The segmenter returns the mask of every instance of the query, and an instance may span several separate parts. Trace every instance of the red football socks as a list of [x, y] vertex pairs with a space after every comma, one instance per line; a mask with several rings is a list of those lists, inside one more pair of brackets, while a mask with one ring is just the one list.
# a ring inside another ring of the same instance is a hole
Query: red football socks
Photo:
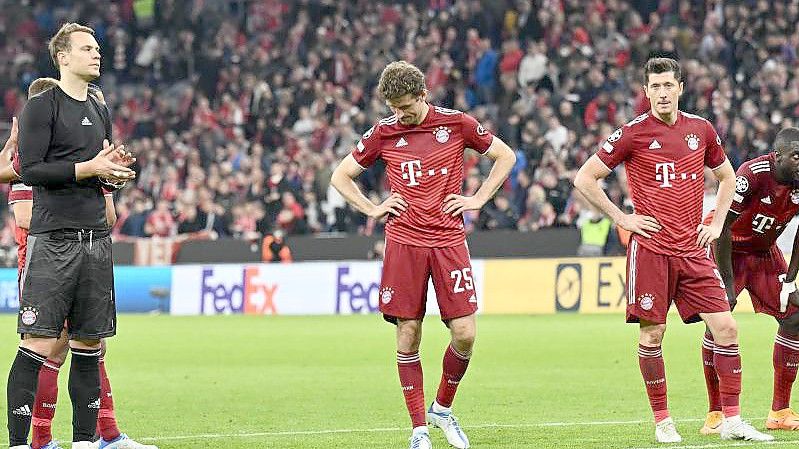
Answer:
[[423, 375], [421, 362], [418, 352], [406, 353], [397, 351], [397, 360], [399, 377], [407, 408], [414, 428], [426, 425], [426, 417], [423, 386]]
[[117, 426], [115, 416], [113, 400], [110, 383], [106, 371], [104, 363], [104, 358], [100, 358], [99, 363], [100, 385], [101, 383], [100, 398], [100, 409], [98, 413], [97, 429], [101, 437], [106, 441], [111, 441], [118, 437], [121, 433]]
[[714, 363], [714, 340], [711, 332], [706, 332], [703, 338], [702, 347], [702, 354], [703, 368], [707, 390], [709, 405], [709, 412], [718, 411], [722, 411], [721, 402], [721, 398], [719, 388], [719, 380]]
[[41, 370], [39, 371], [38, 384], [34, 405], [32, 420], [32, 448], [37, 449], [49, 443], [52, 439], [51, 429], [52, 419], [54, 418], [56, 405], [58, 396], [58, 375], [61, 364], [52, 360], [48, 359], [42, 366]]
[[740, 415], [739, 397], [741, 389], [741, 362], [738, 345], [736, 344], [725, 346], [714, 344], [714, 364], [719, 380], [719, 388], [722, 406], [722, 411], [725, 417], [730, 417]]
[[789, 407], [792, 387], [797, 375], [797, 368], [799, 368], [799, 336], [789, 334], [779, 331], [775, 338], [773, 353], [774, 378], [772, 410], [778, 411]]
[[450, 344], [447, 348], [444, 355], [442, 377], [438, 389], [436, 401], [439, 405], [447, 408], [451, 406], [459, 384], [467, 369], [471, 354], [464, 354], [460, 353]]
[[655, 418], [655, 422], [659, 422], [669, 417], [667, 402], [667, 391], [665, 373], [665, 367], [660, 346], [654, 347], [650, 347], [639, 344], [638, 352], [639, 358], [639, 365], [644, 381], [647, 393]]

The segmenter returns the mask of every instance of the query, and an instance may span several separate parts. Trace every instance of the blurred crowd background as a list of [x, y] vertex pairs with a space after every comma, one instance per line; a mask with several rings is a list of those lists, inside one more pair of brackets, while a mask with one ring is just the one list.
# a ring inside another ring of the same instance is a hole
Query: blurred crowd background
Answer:
[[[101, 85], [112, 112], [116, 139], [137, 155], [138, 178], [117, 195], [116, 238], [187, 235], [257, 239], [262, 236], [333, 232], [371, 234], [381, 232], [381, 226], [352, 211], [328, 183], [333, 168], [374, 122], [390, 113], [374, 92], [381, 69], [391, 60], [406, 59], [425, 71], [431, 103], [469, 112], [516, 151], [518, 161], [508, 181], [490, 205], [465, 217], [468, 231], [506, 229], [531, 232], [550, 226], [594, 226], [585, 239], [604, 248], [614, 233], [606, 220], [585, 206], [570, 185], [576, 170], [614, 129], [649, 109], [642, 91], [642, 64], [652, 55], [677, 57], [683, 65], [685, 86], [680, 109], [711, 119], [734, 166], [767, 151], [779, 127], [793, 125], [799, 109], [799, 78], [797, 74], [799, 0], [718, 1], [690, 0], [425, 0], [398, 2], [367, 0], [123, 0], [39, 1], [0, 0], [0, 121], [8, 124], [24, 105], [27, 86], [38, 77], [56, 74], [46, 50], [46, 41], [64, 21], [78, 21], [94, 28], [103, 55]], [[361, 175], [360, 182], [374, 202], [388, 194], [382, 165], [376, 165]], [[476, 191], [491, 164], [467, 151], [466, 194]], [[623, 169], [607, 180], [606, 188], [613, 201], [623, 206], [627, 200]], [[14, 245], [8, 217], [0, 244]]]

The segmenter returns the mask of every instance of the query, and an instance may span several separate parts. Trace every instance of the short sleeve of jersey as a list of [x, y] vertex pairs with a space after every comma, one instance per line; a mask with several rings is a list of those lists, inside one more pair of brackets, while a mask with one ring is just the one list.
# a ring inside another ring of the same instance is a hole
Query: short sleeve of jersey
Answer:
[[706, 166], [712, 169], [716, 169], [722, 165], [726, 159], [726, 155], [721, 144], [721, 140], [716, 131], [711, 123], [707, 122], [706, 125], [706, 149], [704, 162]]
[[464, 140], [464, 146], [475, 150], [484, 155], [488, 150], [493, 140], [494, 136], [488, 131], [473, 117], [463, 112], [462, 117], [462, 133]]
[[632, 153], [633, 147], [633, 134], [631, 129], [626, 124], [612, 133], [602, 145], [596, 154], [603, 163], [611, 170], [621, 163], [627, 160]]
[[735, 190], [733, 196], [733, 200], [729, 210], [738, 215], [742, 213], [750, 203], [757, 188], [756, 183], [757, 179], [750, 169], [748, 163], [741, 166], [738, 170], [736, 174]]
[[361, 167], [366, 168], [372, 165], [380, 156], [381, 149], [380, 126], [379, 124], [373, 126], [362, 135], [361, 139], [357, 142], [356, 146], [351, 153], [355, 160]]

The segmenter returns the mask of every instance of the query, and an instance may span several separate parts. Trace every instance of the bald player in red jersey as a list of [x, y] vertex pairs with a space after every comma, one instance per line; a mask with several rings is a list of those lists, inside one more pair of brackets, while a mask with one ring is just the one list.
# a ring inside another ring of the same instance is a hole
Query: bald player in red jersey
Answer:
[[[382, 72], [377, 90], [395, 114], [380, 121], [366, 132], [355, 148], [333, 172], [331, 183], [353, 207], [377, 220], [387, 215], [385, 252], [380, 294], [380, 309], [385, 319], [397, 325], [397, 359], [400, 381], [413, 426], [410, 448], [427, 449], [431, 446], [426, 422], [442, 429], [449, 443], [457, 448], [469, 448], [469, 441], [451, 410], [454, 395], [468, 365], [476, 332], [474, 315], [477, 309], [477, 299], [463, 223], [462, 211], [479, 209], [491, 199], [506, 178], [515, 162], [515, 154], [506, 144], [483, 128], [474, 118], [462, 112], [427, 104], [424, 75], [418, 68], [404, 61], [390, 63]], [[421, 324], [424, 317], [428, 281], [431, 276], [443, 322], [451, 331], [451, 342], [444, 355], [442, 376], [435, 400], [425, 414], [422, 369], [418, 350], [421, 339]], [[383, 203], [375, 205], [362, 194], [354, 179], [378, 159], [384, 160], [391, 194]], [[471, 148], [494, 161], [492, 171], [473, 197], [461, 196], [464, 176], [464, 148]]]
[[[786, 263], [776, 241], [788, 223], [799, 211], [799, 128], [784, 128], [776, 136], [772, 152], [744, 163], [737, 171], [736, 187], [732, 205], [726, 217], [724, 228], [715, 246], [715, 257], [726, 288], [731, 308], [736, 304], [736, 298], [744, 288], [748, 291], [755, 311], [773, 316], [779, 324], [773, 347], [774, 376], [772, 405], [765, 427], [774, 430], [799, 430], [799, 415], [790, 408], [791, 391], [799, 366], [799, 311], [795, 281], [799, 267], [799, 233], [795, 235], [790, 267]], [[700, 432], [704, 434], [718, 433], [722, 422], [721, 403], [718, 377], [712, 354], [715, 344], [712, 334], [706, 332], [702, 345], [702, 355], [709, 402], [709, 412], [705, 423]]]
[[[585, 197], [623, 228], [633, 233], [628, 249], [627, 298], [627, 322], [639, 323], [640, 331], [638, 351], [639, 365], [656, 423], [655, 430], [657, 442], [678, 442], [682, 440], [669, 413], [667, 402], [665, 369], [661, 348], [669, 307], [674, 302], [685, 324], [704, 320], [715, 338], [714, 361], [719, 376], [724, 420], [721, 429], [721, 438], [764, 441], [773, 440], [772, 436], [761, 433], [741, 419], [739, 403], [741, 372], [736, 323], [731, 314], [724, 287], [716, 265], [711, 257], [709, 244], [719, 236], [723, 227], [723, 219], [731, 203], [735, 184], [735, 175], [712, 125], [706, 119], [679, 111], [678, 103], [683, 87], [679, 62], [668, 58], [653, 58], [646, 63], [644, 92], [650, 100], [651, 110], [615, 131], [578, 172], [574, 184]], [[625, 164], [635, 214], [625, 214], [611, 201], [598, 184], [620, 163]], [[718, 216], [708, 225], [701, 224], [705, 167], [709, 167], [720, 181], [717, 202]]]

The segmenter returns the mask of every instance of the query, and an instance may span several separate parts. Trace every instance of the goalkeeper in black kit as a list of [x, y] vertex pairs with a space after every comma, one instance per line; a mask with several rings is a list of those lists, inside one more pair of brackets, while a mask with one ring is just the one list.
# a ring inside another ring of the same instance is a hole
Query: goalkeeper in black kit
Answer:
[[19, 151], [22, 182], [33, 187], [34, 202], [27, 245], [27, 256], [20, 283], [20, 309], [18, 317], [18, 330], [22, 339], [10, 372], [7, 387], [9, 437], [11, 448], [26, 448], [39, 371], [52, 349], [66, 322], [72, 356], [69, 379], [69, 390], [73, 408], [73, 449], [89, 449], [95, 433], [99, 403], [100, 382], [98, 365], [101, 349], [100, 339], [116, 334], [116, 321], [110, 231], [107, 224], [103, 188], [113, 189], [136, 177], [130, 167], [135, 160], [121, 146], [111, 145], [111, 121], [107, 108], [88, 92], [88, 83], [100, 75], [100, 55], [93, 29], [70, 22], [61, 27], [49, 44], [50, 54], [60, 73], [59, 85], [28, 100], [19, 120]]

